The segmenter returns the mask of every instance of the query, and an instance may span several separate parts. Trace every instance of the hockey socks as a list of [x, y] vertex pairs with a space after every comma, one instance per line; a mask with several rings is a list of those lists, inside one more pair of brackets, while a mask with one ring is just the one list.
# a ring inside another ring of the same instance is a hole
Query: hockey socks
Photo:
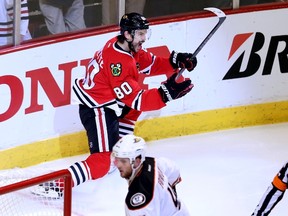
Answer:
[[73, 187], [92, 179], [93, 180], [100, 178], [107, 174], [110, 168], [110, 152], [102, 152], [98, 153], [94, 153], [89, 156], [85, 161], [77, 162], [69, 167], [69, 169], [68, 169], [71, 174], [73, 182], [72, 185]]

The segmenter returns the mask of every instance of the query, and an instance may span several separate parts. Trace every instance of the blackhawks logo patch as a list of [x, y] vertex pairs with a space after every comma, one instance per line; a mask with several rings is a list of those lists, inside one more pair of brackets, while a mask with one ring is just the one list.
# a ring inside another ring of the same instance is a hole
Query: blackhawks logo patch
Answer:
[[110, 65], [111, 71], [113, 76], [120, 76], [120, 75], [122, 71], [122, 67], [120, 63], [116, 63], [118, 64], [112, 64]]

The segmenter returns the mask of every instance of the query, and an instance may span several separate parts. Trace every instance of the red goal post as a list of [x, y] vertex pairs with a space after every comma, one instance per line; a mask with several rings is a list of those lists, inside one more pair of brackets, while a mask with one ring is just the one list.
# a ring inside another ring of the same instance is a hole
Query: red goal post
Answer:
[[[41, 205], [41, 201], [43, 204], [43, 210], [46, 205], [48, 211], [55, 208], [52, 206], [57, 202], [50, 198], [46, 197], [40, 199], [40, 197], [30, 192], [32, 187], [38, 186], [47, 182], [52, 182], [61, 179], [62, 184], [64, 184], [63, 191], [64, 197], [59, 198], [62, 200], [61, 206], [63, 207], [58, 207], [59, 211], [62, 215], [67, 216], [71, 216], [72, 210], [72, 178], [70, 172], [66, 169], [56, 171], [49, 173], [30, 178], [17, 182], [4, 185], [4, 186], [0, 185], [0, 200], [1, 212], [6, 215], [10, 215], [9, 211], [15, 211], [14, 208], [18, 209], [19, 212], [22, 207], [17, 207], [20, 198], [21, 202], [27, 202], [26, 206], [27, 205], [32, 205], [28, 207], [29, 211], [33, 211], [36, 209], [42, 208]], [[38, 202], [40, 207], [39, 207], [31, 202], [32, 200]], [[26, 189], [30, 187], [30, 191]], [[22, 193], [18, 192], [22, 190]]]

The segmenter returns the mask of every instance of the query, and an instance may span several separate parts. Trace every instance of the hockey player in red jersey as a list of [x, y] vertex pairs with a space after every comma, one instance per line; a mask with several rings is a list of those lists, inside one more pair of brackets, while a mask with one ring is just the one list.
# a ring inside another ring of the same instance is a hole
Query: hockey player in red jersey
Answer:
[[288, 186], [288, 160], [274, 178], [271, 184], [266, 191], [262, 197], [259, 203], [256, 207], [252, 215], [253, 216], [268, 216], [272, 210], [283, 197], [286, 190], [287, 190]]
[[141, 15], [137, 13], [124, 14], [120, 22], [120, 34], [116, 37], [109, 40], [101, 50], [96, 51], [87, 68], [85, 77], [76, 79], [73, 88], [76, 98], [79, 102], [79, 113], [81, 121], [87, 133], [89, 147], [91, 155], [84, 161], [78, 162], [72, 165], [69, 169], [72, 175], [74, 186], [78, 185], [90, 179], [96, 179], [106, 175], [110, 168], [110, 155], [113, 147], [120, 137], [126, 134], [133, 133], [135, 123], [141, 112], [146, 111], [158, 110], [165, 106], [167, 102], [177, 99], [187, 94], [194, 87], [189, 78], [177, 84], [175, 80], [176, 72], [158, 88], [143, 90], [138, 83], [139, 73], [143, 73], [153, 75], [180, 68], [185, 68], [189, 71], [193, 70], [197, 63], [196, 57], [191, 59], [192, 53], [178, 53], [173, 51], [169, 58], [157, 57], [141, 47], [149, 35], [149, 22]]
[[90, 179], [96, 179], [102, 177], [109, 171], [110, 165], [110, 154], [113, 147], [120, 137], [128, 133], [133, 133], [134, 125], [142, 111], [158, 110], [165, 106], [167, 102], [177, 99], [187, 94], [194, 87], [189, 78], [180, 83], [176, 83], [175, 79], [176, 73], [174, 74], [158, 88], [146, 90], [140, 88], [138, 81], [139, 72], [152, 75], [179, 68], [186, 68], [190, 71], [193, 70], [197, 63], [196, 58], [191, 59], [192, 53], [178, 53], [174, 51], [171, 53], [170, 58], [157, 57], [143, 49], [142, 45], [147, 39], [149, 32], [149, 24], [145, 17], [136, 13], [130, 13], [123, 16], [120, 22], [120, 35], [109, 40], [101, 50], [97, 51], [87, 67], [86, 76], [75, 80], [73, 88], [75, 94], [80, 103], [79, 110], [81, 121], [85, 128], [87, 133], [90, 151], [91, 155], [84, 161], [76, 163], [69, 168], [73, 178], [74, 186], [84, 182]]
[[117, 142], [113, 148], [112, 155], [112, 159], [120, 172], [120, 176], [128, 181], [128, 192], [125, 199], [125, 211], [127, 216], [151, 215], [156, 216], [162, 216], [166, 215], [173, 216], [188, 216], [189, 214], [183, 202], [177, 197], [176, 186], [181, 180], [179, 168], [174, 162], [166, 158], [161, 158], [147, 157], [145, 154], [146, 143], [142, 138], [134, 135], [126, 135]]

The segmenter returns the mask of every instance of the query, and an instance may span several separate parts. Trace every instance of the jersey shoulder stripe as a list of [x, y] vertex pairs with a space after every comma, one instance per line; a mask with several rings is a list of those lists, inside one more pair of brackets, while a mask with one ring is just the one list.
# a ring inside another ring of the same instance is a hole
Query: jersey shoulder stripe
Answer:
[[118, 107], [116, 99], [111, 100], [101, 104], [97, 103], [94, 99], [81, 88], [79, 82], [82, 80], [80, 79], [75, 79], [75, 82], [72, 88], [76, 96], [80, 103], [81, 104], [88, 106], [90, 108], [100, 108], [106, 106], [106, 107], [110, 107], [113, 109], [112, 107], [116, 105]]

